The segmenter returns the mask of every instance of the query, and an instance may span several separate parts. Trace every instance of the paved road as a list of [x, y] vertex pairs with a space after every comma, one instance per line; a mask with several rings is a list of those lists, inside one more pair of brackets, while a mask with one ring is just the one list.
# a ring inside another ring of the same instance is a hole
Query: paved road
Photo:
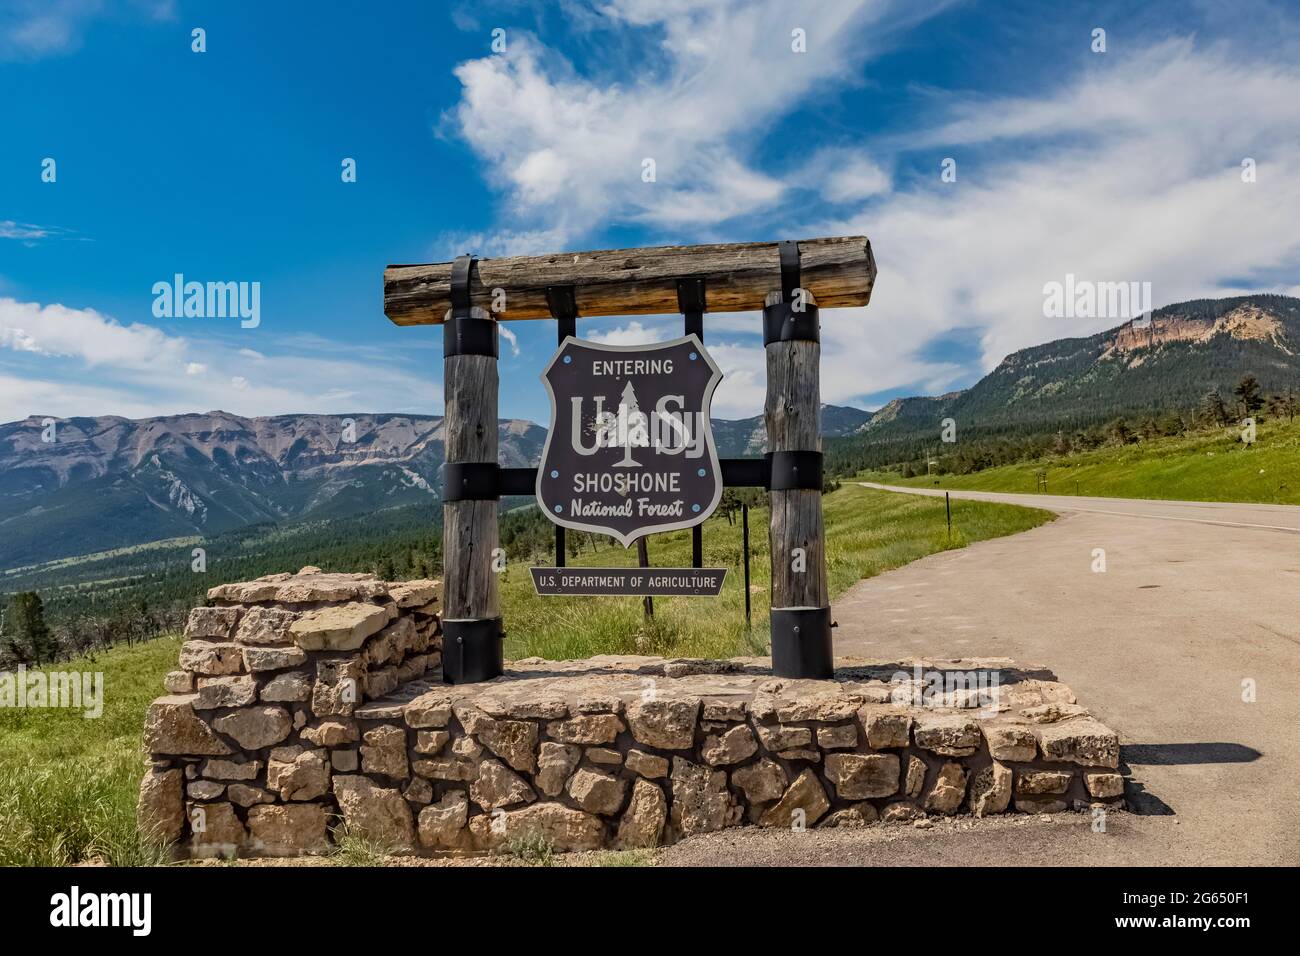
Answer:
[[[878, 828], [852, 833], [764, 834], [733, 842], [724, 836], [688, 841], [664, 853], [663, 863], [714, 861], [761, 864], [775, 860], [847, 863], [1245, 865], [1300, 864], [1300, 507], [963, 492], [950, 492], [955, 497], [1037, 506], [1059, 512], [1057, 520], [1029, 532], [926, 558], [852, 587], [835, 604], [837, 654], [861, 656], [1005, 656], [1047, 666], [1075, 690], [1081, 702], [1121, 735], [1123, 759], [1132, 775], [1128, 794], [1138, 813], [1113, 815], [1106, 834], [1094, 834], [1081, 814], [972, 827], [949, 822], [922, 830]], [[1105, 550], [1105, 573], [1093, 572], [1095, 548]], [[1256, 702], [1243, 702], [1243, 681], [1255, 682]], [[943, 496], [942, 490], [886, 489]]]

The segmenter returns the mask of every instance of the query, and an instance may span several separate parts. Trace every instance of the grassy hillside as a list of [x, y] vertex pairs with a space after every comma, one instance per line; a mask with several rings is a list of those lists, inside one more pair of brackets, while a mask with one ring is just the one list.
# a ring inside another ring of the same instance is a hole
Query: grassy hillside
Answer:
[[[57, 664], [54, 670], [104, 672], [104, 716], [86, 720], [80, 711], [0, 709], [0, 864], [59, 865], [97, 858], [120, 865], [157, 862], [156, 853], [136, 840], [133, 808], [144, 762], [139, 740], [147, 703], [162, 693], [161, 677], [175, 666], [180, 640], [167, 638]], [[740, 524], [714, 517], [705, 530], [706, 563], [731, 567], [722, 597], [656, 599], [654, 623], [645, 623], [640, 598], [542, 598], [535, 595], [523, 561], [504, 572], [503, 607], [508, 634], [507, 658], [537, 655], [566, 659], [601, 653], [653, 653], [669, 655], [718, 656], [764, 652], [766, 646], [768, 565], [765, 511], [751, 512], [755, 629], [744, 630]], [[1035, 527], [1053, 517], [1044, 511], [974, 502], [955, 502], [952, 539], [947, 536], [942, 503], [846, 485], [825, 499], [831, 590], [836, 595], [855, 582], [934, 552]], [[652, 564], [689, 564], [689, 533], [653, 537], [650, 542]], [[570, 564], [612, 565], [634, 563], [636, 551], [614, 547], [582, 555]]]
[[1239, 440], [1240, 428], [1217, 429], [1191, 435], [1153, 439], [1121, 446], [1113, 445], [1066, 456], [1053, 456], [961, 475], [921, 476], [904, 480], [897, 472], [865, 472], [859, 477], [891, 484], [975, 490], [1032, 493], [1037, 491], [1037, 474], [1047, 472], [1047, 493], [1180, 500], [1300, 504], [1300, 422], [1271, 421], [1258, 425], [1255, 445], [1247, 447]]

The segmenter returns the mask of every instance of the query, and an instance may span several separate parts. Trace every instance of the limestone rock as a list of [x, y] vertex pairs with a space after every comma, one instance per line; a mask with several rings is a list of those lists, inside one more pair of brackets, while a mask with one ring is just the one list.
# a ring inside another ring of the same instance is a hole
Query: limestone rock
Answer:
[[365, 732], [360, 750], [362, 773], [381, 775], [404, 780], [410, 772], [407, 756], [405, 730], [392, 725], [381, 725]]
[[450, 739], [450, 733], [443, 730], [418, 730], [416, 734], [415, 753], [432, 756], [438, 754]]
[[[292, 727], [291, 717], [284, 707], [269, 705], [244, 708], [216, 719], [213, 723], [215, 729], [234, 738], [244, 750], [257, 750], [283, 741], [289, 734]], [[216, 752], [223, 754], [231, 752], [227, 749]]]
[[359, 775], [342, 775], [333, 777], [333, 788], [345, 826], [348, 832], [390, 848], [405, 849], [413, 847], [415, 840], [415, 830], [409, 806], [398, 790], [378, 787], [369, 778]]
[[208, 710], [226, 707], [243, 707], [255, 703], [257, 696], [257, 686], [252, 677], [246, 676], [207, 677], [200, 680], [197, 694], [193, 705], [195, 710]]
[[1043, 755], [1047, 760], [1068, 761], [1087, 766], [1118, 767], [1119, 751], [1119, 741], [1116, 733], [1092, 718], [1082, 718], [1041, 726], [1038, 730], [1038, 736]]
[[607, 766], [621, 766], [623, 762], [622, 755], [616, 750], [608, 748], [592, 747], [586, 750], [585, 754], [588, 760], [594, 763]]
[[1067, 803], [1059, 797], [1054, 795], [1025, 795], [1017, 794], [1014, 799], [1015, 809], [1019, 812], [1031, 814], [1064, 812], [1068, 807]]
[[289, 672], [277, 675], [262, 686], [259, 698], [265, 702], [304, 702], [310, 699], [313, 685], [307, 675], [301, 672]]
[[912, 804], [900, 801], [887, 805], [881, 813], [880, 819], [886, 822], [910, 821], [926, 817], [924, 811]]
[[499, 813], [478, 815], [470, 820], [469, 827], [474, 846], [480, 849], [497, 849], [523, 837], [539, 837], [547, 841], [556, 851], [578, 851], [599, 849], [604, 843], [604, 827], [598, 817], [557, 803], [541, 803]]
[[211, 643], [203, 641], [187, 641], [181, 648], [179, 655], [179, 664], [182, 669], [198, 674], [213, 676], [239, 674], [243, 667], [241, 648], [233, 643]]
[[890, 796], [898, 792], [900, 776], [900, 761], [896, 754], [876, 754], [832, 753], [826, 757], [826, 773], [840, 798], [847, 800], [858, 800]]
[[359, 757], [357, 749], [338, 749], [331, 751], [331, 765], [335, 771], [343, 773], [352, 773], [357, 771], [359, 767]]
[[389, 597], [402, 609], [414, 607], [427, 606], [436, 599], [438, 581], [431, 579], [410, 580], [389, 587]]
[[320, 749], [305, 749], [297, 745], [273, 748], [267, 767], [267, 786], [273, 790], [278, 790], [284, 800], [302, 801], [316, 799], [329, 791], [330, 769], [327, 751]]
[[943, 764], [925, 802], [926, 811], [949, 815], [955, 813], [960, 806], [965, 796], [967, 780], [967, 772], [960, 764], [950, 761]]
[[758, 724], [757, 729], [759, 737], [766, 749], [770, 751], [780, 751], [808, 746], [812, 743], [812, 731], [808, 728], [776, 725]]
[[649, 700], [638, 699], [627, 706], [627, 719], [633, 738], [644, 745], [662, 749], [686, 750], [693, 746], [695, 730], [700, 709], [700, 699], [692, 697], [674, 698], [658, 696]]
[[248, 807], [258, 804], [275, 803], [275, 797], [267, 791], [259, 787], [247, 785], [242, 783], [232, 783], [227, 788], [227, 796], [231, 802], [243, 807]]
[[851, 719], [855, 714], [860, 704], [860, 700], [834, 692], [794, 698], [779, 698], [774, 699], [775, 717], [779, 722], [790, 723], [805, 721], [813, 721], [829, 723]]
[[233, 633], [239, 616], [240, 609], [236, 607], [207, 607], [202, 606], [191, 609], [184, 631], [184, 635], [187, 640], [229, 641]]
[[979, 748], [982, 738], [980, 727], [972, 718], [959, 714], [932, 713], [928, 712], [917, 715], [915, 721], [914, 739], [918, 747], [946, 756], [970, 756]]
[[321, 721], [300, 731], [300, 737], [318, 746], [333, 747], [355, 742], [361, 738], [355, 721], [347, 718], [333, 718]]
[[185, 791], [191, 799], [205, 801], [215, 800], [223, 794], [226, 788], [224, 784], [208, 780], [197, 780], [188, 784]]
[[758, 746], [750, 727], [740, 723], [721, 735], [710, 735], [705, 739], [701, 752], [703, 759], [711, 766], [729, 765], [739, 763], [757, 752]]
[[274, 598], [278, 603], [291, 604], [328, 601], [333, 602], [380, 597], [387, 594], [388, 586], [369, 575], [322, 573], [317, 569], [294, 575], [276, 589]]
[[913, 799], [919, 798], [922, 792], [927, 772], [927, 766], [921, 758], [913, 754], [909, 756], [905, 786], [906, 795]]
[[465, 831], [468, 819], [469, 801], [464, 791], [454, 790], [447, 792], [438, 802], [422, 809], [418, 817], [418, 832], [421, 845], [429, 849], [453, 849], [462, 845], [466, 836]]
[[858, 740], [858, 734], [856, 726], [849, 725], [821, 727], [816, 732], [817, 745], [823, 750], [850, 749], [856, 747]]
[[779, 799], [784, 793], [788, 784], [788, 777], [779, 763], [764, 756], [757, 763], [731, 771], [731, 783], [744, 794], [747, 801], [752, 804], [765, 802]]
[[609, 816], [617, 813], [621, 807], [626, 793], [626, 781], [601, 771], [585, 767], [578, 770], [570, 780], [567, 789], [569, 794], [578, 805], [588, 812]]
[[991, 754], [995, 760], [1010, 762], [1032, 762], [1037, 756], [1037, 739], [1027, 728], [1011, 726], [985, 726], [984, 731]]
[[536, 769], [536, 750], [538, 738], [538, 726], [530, 721], [524, 721], [492, 718], [482, 711], [470, 705], [457, 704], [453, 710], [467, 732], [476, 737], [478, 741], [517, 771], [532, 772]]
[[432, 786], [425, 778], [417, 777], [411, 777], [402, 795], [409, 801], [424, 804], [431, 803], [434, 794]]
[[1019, 716], [1023, 719], [1042, 724], [1057, 722], [1075, 717], [1090, 716], [1089, 710], [1077, 704], [1058, 701], [1027, 708], [1021, 711]]
[[1019, 795], [1030, 795], [1065, 794], [1074, 775], [1070, 772], [1043, 770], [1024, 770], [1019, 773], [1016, 782], [1015, 792]]
[[245, 611], [235, 635], [235, 640], [238, 644], [261, 646], [287, 645], [292, 643], [292, 636], [288, 629], [297, 615], [282, 608], [254, 607]]
[[190, 805], [188, 812], [191, 834], [190, 853], [195, 858], [234, 857], [247, 840], [247, 833], [242, 822], [238, 819], [231, 804], [227, 802]]
[[574, 704], [574, 711], [579, 714], [607, 714], [623, 715], [625, 711], [625, 706], [622, 699], [614, 696], [599, 694], [584, 694]]
[[391, 619], [392, 612], [386, 607], [356, 602], [330, 606], [306, 613], [293, 622], [289, 629], [295, 643], [302, 649], [339, 651], [359, 649], [367, 638], [383, 629]]
[[406, 705], [404, 711], [404, 717], [409, 727], [416, 728], [445, 728], [450, 721], [452, 714], [452, 703], [444, 691], [431, 691], [420, 696]]
[[231, 748], [219, 739], [209, 726], [195, 714], [193, 709], [194, 695], [174, 695], [156, 699], [147, 709], [143, 737], [144, 748], [148, 753], [203, 756], [208, 755], [222, 756], [232, 753]]
[[830, 802], [815, 772], [806, 768], [787, 789], [784, 795], [759, 818], [760, 825], [768, 827], [789, 828], [797, 824], [810, 828], [829, 810]]
[[868, 746], [873, 749], [900, 748], [908, 746], [912, 722], [910, 714], [884, 709], [865, 707], [859, 711], [859, 718], [862, 723]]
[[245, 668], [251, 672], [257, 672], [287, 669], [300, 666], [307, 662], [307, 653], [298, 647], [251, 647], [244, 647], [242, 653]]
[[194, 676], [188, 672], [183, 670], [169, 671], [164, 677], [163, 682], [164, 689], [170, 694], [186, 694], [194, 692]]
[[480, 763], [477, 777], [472, 783], [470, 789], [470, 798], [478, 805], [486, 810], [491, 810], [516, 804], [536, 800], [536, 794], [525, 780], [501, 762], [492, 758], [485, 758]]
[[705, 699], [702, 704], [702, 718], [707, 721], [721, 721], [732, 722], [746, 720], [748, 708], [746, 702], [742, 700], [714, 699]]
[[669, 764], [667, 758], [647, 753], [637, 749], [631, 749], [626, 756], [625, 764], [629, 769], [646, 778], [655, 779], [666, 777], [669, 770]]
[[202, 775], [207, 778], [223, 780], [236, 780], [245, 781], [255, 779], [262, 769], [262, 762], [258, 760], [239, 761], [220, 759], [208, 759], [203, 766]]
[[248, 812], [249, 843], [254, 853], [276, 857], [323, 853], [328, 850], [327, 830], [327, 814], [325, 808], [317, 804], [296, 804], [292, 805], [254, 805]]
[[644, 779], [637, 779], [634, 784], [631, 799], [621, 818], [616, 837], [616, 846], [620, 848], [652, 848], [658, 846], [667, 818], [667, 801], [660, 787]]
[[1084, 771], [1084, 778], [1085, 784], [1090, 795], [1097, 798], [1111, 798], [1121, 796], [1124, 791], [1124, 779], [1120, 774], [1098, 771]]
[[879, 814], [873, 805], [863, 802], [842, 810], [832, 812], [820, 822], [819, 827], [824, 828], [860, 828], [878, 820]]
[[552, 721], [547, 724], [547, 733], [553, 740], [563, 743], [590, 745], [612, 744], [623, 729], [622, 720], [615, 714], [582, 715], [559, 721]]
[[318, 716], [350, 716], [363, 701], [366, 673], [364, 664], [357, 658], [338, 660], [318, 660], [316, 666], [317, 672], [312, 692], [311, 709]]
[[739, 812], [727, 788], [725, 772], [692, 763], [680, 757], [673, 757], [671, 778], [672, 794], [670, 818], [674, 831], [683, 837], [698, 833], [716, 831], [738, 820]]
[[1004, 812], [1008, 807], [1012, 793], [1013, 772], [1010, 768], [1001, 763], [995, 761], [975, 775], [970, 784], [969, 803], [972, 812], [977, 818]]
[[137, 808], [137, 824], [140, 832], [149, 843], [173, 843], [182, 835], [185, 821], [181, 771], [177, 769], [161, 771], [151, 768], [144, 776], [140, 784]]

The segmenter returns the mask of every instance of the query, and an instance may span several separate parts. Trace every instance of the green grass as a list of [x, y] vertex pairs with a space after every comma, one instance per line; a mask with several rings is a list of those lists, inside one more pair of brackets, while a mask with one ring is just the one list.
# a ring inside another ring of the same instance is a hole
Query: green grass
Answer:
[[139, 839], [135, 825], [135, 803], [145, 759], [140, 746], [146, 704], [163, 693], [161, 681], [165, 672], [175, 667], [180, 641], [172, 637], [57, 664], [42, 670], [103, 672], [103, 715], [87, 720], [81, 710], [0, 708], [0, 865], [64, 865], [98, 858], [115, 865], [140, 865], [161, 862], [160, 851]]
[[1156, 439], [1123, 446], [1108, 446], [1067, 456], [1056, 456], [989, 469], [965, 475], [923, 476], [905, 479], [892, 472], [871, 472], [860, 478], [896, 485], [1023, 493], [1037, 492], [1037, 474], [1047, 471], [1047, 494], [1229, 502], [1300, 504], [1300, 423], [1264, 422], [1257, 427], [1257, 442], [1249, 447], [1239, 441], [1239, 428], [1219, 429], [1183, 436]]
[[[99, 719], [85, 719], [80, 711], [0, 709], [0, 865], [63, 865], [96, 858], [117, 866], [162, 862], [157, 849], [140, 840], [135, 829], [135, 801], [144, 763], [140, 739], [146, 705], [162, 693], [161, 677], [175, 666], [180, 640], [165, 638], [55, 665], [58, 671], [101, 671], [105, 674], [104, 711]], [[537, 655], [560, 659], [604, 653], [640, 653], [682, 656], [725, 656], [764, 652], [767, 644], [767, 513], [751, 512], [753, 559], [753, 631], [744, 627], [740, 524], [712, 518], [704, 533], [706, 564], [732, 568], [720, 598], [656, 599], [654, 625], [644, 622], [640, 598], [541, 598], [534, 594], [524, 561], [504, 573], [503, 600], [510, 658]], [[836, 595], [854, 583], [934, 552], [1032, 528], [1052, 518], [1048, 512], [986, 503], [954, 502], [952, 539], [947, 535], [942, 502], [847, 485], [824, 499], [831, 592]], [[689, 564], [689, 532], [651, 538], [650, 561], [660, 566]], [[635, 563], [635, 550], [604, 546], [598, 554], [587, 553], [572, 564], [622, 565]], [[338, 863], [371, 864], [381, 852], [363, 841], [344, 841], [335, 858]], [[523, 842], [511, 851], [536, 866], [550, 863], [548, 848]], [[639, 865], [649, 861], [636, 855], [610, 856], [603, 865]]]
[[[713, 658], [765, 654], [769, 643], [768, 620], [770, 567], [766, 509], [750, 513], [752, 630], [745, 629], [741, 517], [732, 524], [719, 515], [707, 521], [703, 534], [705, 566], [730, 568], [719, 597], [654, 598], [654, 621], [646, 621], [641, 598], [537, 597], [525, 562], [513, 562], [501, 576], [507, 658], [577, 659], [599, 654], [643, 654]], [[830, 592], [833, 598], [854, 583], [930, 554], [988, 538], [1025, 531], [1051, 519], [1050, 513], [1016, 507], [954, 501], [952, 537], [947, 535], [943, 503], [846, 485], [824, 498]], [[650, 563], [656, 566], [689, 566], [691, 535], [685, 531], [652, 536], [648, 543]], [[569, 566], [635, 566], [637, 549], [603, 545], [598, 553], [585, 552]]]

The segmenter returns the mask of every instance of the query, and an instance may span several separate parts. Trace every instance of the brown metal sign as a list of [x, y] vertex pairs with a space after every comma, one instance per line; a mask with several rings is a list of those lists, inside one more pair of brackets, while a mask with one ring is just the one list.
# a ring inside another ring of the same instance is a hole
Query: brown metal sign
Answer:
[[721, 473], [710, 422], [710, 401], [723, 374], [693, 334], [667, 342], [633, 346], [613, 346], [567, 337], [541, 376], [551, 400], [551, 424], [538, 473], [536, 493], [539, 504], [550, 519], [563, 527], [610, 535], [627, 547], [644, 534], [686, 528], [703, 522], [715, 509], [722, 495]]
[[717, 596], [720, 592], [727, 572], [727, 568], [578, 568], [530, 567], [537, 595], [543, 596], [584, 595], [619, 596]]

